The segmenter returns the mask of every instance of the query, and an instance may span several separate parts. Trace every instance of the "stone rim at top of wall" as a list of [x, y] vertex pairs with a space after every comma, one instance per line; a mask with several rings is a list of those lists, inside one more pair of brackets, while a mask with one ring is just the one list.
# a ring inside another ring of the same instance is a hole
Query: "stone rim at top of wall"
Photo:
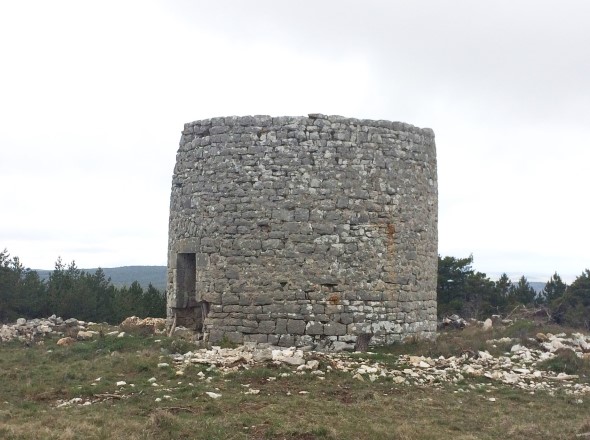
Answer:
[[[184, 124], [183, 136], [180, 143], [181, 148], [180, 151], [191, 149], [190, 145], [186, 145], [187, 136], [198, 134], [203, 136], [203, 130], [199, 128], [204, 126], [219, 127], [224, 127], [241, 126], [245, 127], [254, 126], [260, 127], [279, 126], [287, 126], [291, 125], [295, 128], [300, 125], [313, 126], [313, 125], [320, 126], [326, 123], [337, 123], [386, 129], [394, 131], [420, 135], [434, 139], [434, 131], [430, 128], [421, 128], [407, 123], [394, 121], [350, 118], [337, 115], [326, 115], [319, 113], [310, 113], [308, 117], [302, 116], [284, 116], [274, 117], [269, 115], [237, 116], [216, 117], [189, 122]], [[208, 135], [215, 136], [225, 132], [213, 132]], [[222, 139], [217, 141], [224, 142]]]

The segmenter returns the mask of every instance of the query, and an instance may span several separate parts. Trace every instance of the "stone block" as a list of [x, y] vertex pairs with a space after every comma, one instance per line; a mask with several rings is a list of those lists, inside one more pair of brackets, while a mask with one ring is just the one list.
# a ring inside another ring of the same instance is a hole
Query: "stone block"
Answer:
[[265, 321], [260, 321], [258, 325], [258, 331], [261, 333], [269, 334], [271, 333], [275, 333], [277, 327], [277, 323], [273, 320], [267, 320]]
[[271, 239], [263, 240], [262, 243], [262, 249], [265, 250], [269, 250], [282, 249], [284, 246], [283, 241], [275, 238], [276, 239]]
[[278, 346], [286, 347], [290, 347], [295, 345], [295, 337], [292, 335], [287, 335], [281, 335], [279, 339]]
[[209, 332], [209, 342], [213, 344], [217, 344], [223, 340], [224, 332], [220, 330], [215, 329], [211, 329]]
[[336, 208], [342, 209], [343, 208], [347, 208], [349, 204], [349, 201], [348, 197], [338, 197], [337, 201], [336, 202]]
[[336, 322], [330, 321], [324, 325], [324, 334], [330, 336], [341, 336], [346, 334], [347, 332], [347, 326], [343, 324]]
[[287, 333], [290, 334], [297, 335], [301, 335], [305, 333], [305, 328], [306, 326], [305, 321], [301, 320], [288, 319], [287, 324]]
[[240, 302], [240, 298], [238, 295], [234, 295], [227, 293], [229, 294], [222, 294], [221, 297], [221, 302], [224, 306], [229, 305], [238, 305]]
[[266, 334], [245, 334], [244, 337], [244, 342], [268, 343], [268, 335]]
[[316, 320], [322, 322], [327, 322], [331, 319], [330, 318], [327, 314], [316, 314], [315, 317]]
[[323, 335], [324, 333], [324, 326], [322, 323], [318, 322], [308, 322], [305, 331], [306, 334], [311, 335]]
[[381, 301], [382, 297], [382, 292], [376, 291], [370, 291], [360, 290], [362, 291], [357, 291], [357, 295], [358, 299], [365, 301]]
[[282, 318], [278, 318], [276, 321], [276, 325], [275, 332], [280, 335], [283, 334], [287, 334], [287, 321], [289, 320]]
[[350, 324], [354, 322], [354, 315], [351, 313], [341, 313], [339, 318], [339, 322], [345, 325], [346, 325]]
[[230, 279], [236, 279], [236, 280], [240, 278], [238, 269], [236, 268], [227, 268], [225, 271], [225, 278]]
[[252, 297], [252, 304], [259, 306], [269, 305], [273, 303], [273, 299], [272, 295], [268, 294], [259, 294]]
[[243, 343], [244, 339], [244, 337], [243, 333], [239, 332], [226, 332], [224, 336], [230, 342], [234, 343], [239, 344]]
[[201, 300], [206, 301], [213, 304], [222, 304], [222, 294], [218, 292], [203, 292], [201, 296]]

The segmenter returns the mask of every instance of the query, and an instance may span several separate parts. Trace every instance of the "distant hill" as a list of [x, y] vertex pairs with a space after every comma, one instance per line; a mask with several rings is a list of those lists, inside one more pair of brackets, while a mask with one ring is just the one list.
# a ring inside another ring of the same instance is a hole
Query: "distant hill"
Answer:
[[[107, 278], [110, 278], [113, 285], [117, 287], [128, 286], [135, 280], [145, 289], [151, 283], [154, 287], [163, 292], [166, 288], [167, 266], [122, 266], [124, 267], [106, 268], [102, 268]], [[52, 270], [40, 270], [36, 269], [41, 279], [47, 279]], [[92, 268], [90, 269], [80, 269], [83, 271], [93, 273], [98, 269]]]
[[[128, 286], [134, 281], [138, 281], [143, 288], [147, 288], [150, 282], [156, 288], [161, 291], [165, 291], [166, 287], [167, 266], [122, 266], [124, 267], [106, 268], [102, 268], [106, 275], [111, 278], [111, 282], [117, 287]], [[541, 291], [545, 286], [545, 282], [528, 282], [534, 288], [537, 293]], [[52, 271], [48, 270], [36, 270], [42, 279], [47, 279], [49, 275]], [[96, 268], [90, 269], [81, 269], [81, 270], [92, 273], [96, 272]], [[515, 283], [518, 281], [512, 281]]]

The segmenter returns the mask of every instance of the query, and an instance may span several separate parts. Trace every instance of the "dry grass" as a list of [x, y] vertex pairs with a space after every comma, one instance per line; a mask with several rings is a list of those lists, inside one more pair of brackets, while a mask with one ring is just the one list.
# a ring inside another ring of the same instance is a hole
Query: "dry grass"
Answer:
[[[156, 368], [164, 352], [186, 346], [166, 339], [157, 344], [152, 337], [137, 337], [79, 343], [72, 347], [56, 347], [53, 340], [44, 345], [28, 348], [15, 343], [0, 345], [0, 439], [170, 439], [191, 438], [214, 439], [478, 439], [570, 439], [590, 431], [590, 396], [584, 397], [582, 403], [568, 395], [557, 393], [554, 397], [544, 393], [532, 394], [502, 386], [469, 389], [473, 378], [457, 385], [438, 389], [418, 386], [396, 385], [386, 380], [360, 382], [346, 373], [330, 372], [323, 381], [312, 375], [279, 376], [288, 369], [261, 367], [228, 375], [212, 374], [200, 366], [188, 368], [182, 378], [175, 377], [173, 370]], [[381, 350], [375, 356], [391, 359], [397, 353], [433, 355], [440, 354], [458, 354], [465, 349], [476, 349], [491, 337], [501, 337], [500, 331], [493, 335], [470, 330], [442, 334], [437, 344], [415, 343]], [[57, 400], [117, 393], [115, 382], [122, 379], [136, 387], [125, 386], [121, 394], [127, 397], [109, 399], [91, 405], [55, 408]], [[215, 401], [205, 395], [206, 390], [223, 394]], [[256, 395], [243, 394], [248, 389], [244, 384], [261, 391]], [[146, 380], [153, 376], [162, 387], [152, 387]], [[200, 371], [213, 378], [209, 383], [198, 378]], [[522, 335], [522, 326], [508, 331]], [[165, 395], [172, 396], [159, 402], [154, 400]], [[102, 378], [95, 386], [90, 385], [98, 377]], [[525, 331], [541, 331], [536, 326]]]

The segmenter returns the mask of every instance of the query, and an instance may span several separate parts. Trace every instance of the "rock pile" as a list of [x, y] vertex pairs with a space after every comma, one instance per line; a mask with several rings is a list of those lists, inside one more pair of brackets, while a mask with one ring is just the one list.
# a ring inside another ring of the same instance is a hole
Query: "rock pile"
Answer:
[[349, 355], [351, 354], [305, 351], [252, 343], [234, 349], [214, 347], [181, 354], [171, 355], [178, 375], [183, 375], [186, 367], [192, 364], [206, 364], [222, 373], [233, 372], [259, 364], [269, 363], [295, 368], [296, 374], [303, 374], [307, 371], [320, 377], [332, 371], [349, 372], [356, 379], [373, 381], [386, 378], [397, 384], [432, 386], [436, 387], [451, 383], [460, 386], [467, 377], [480, 377], [489, 379], [489, 383], [479, 382], [477, 388], [502, 384], [532, 392], [544, 390], [553, 393], [559, 389], [574, 395], [590, 393], [590, 384], [578, 382], [579, 376], [544, 370], [540, 367], [540, 362], [555, 357], [557, 349], [571, 349], [579, 358], [588, 358], [590, 354], [590, 337], [576, 332], [570, 337], [559, 335], [542, 335], [546, 340], [537, 348], [528, 348], [509, 338], [487, 341], [492, 346], [499, 343], [509, 345], [511, 350], [495, 358], [487, 350], [456, 356], [434, 358], [408, 355], [394, 356], [384, 361], [372, 360], [372, 353]]
[[438, 328], [441, 329], [449, 327], [461, 329], [466, 327], [468, 325], [467, 321], [460, 317], [459, 315], [454, 314], [443, 318], [441, 322], [438, 323]]
[[90, 325], [96, 324], [71, 318], [65, 320], [52, 314], [49, 318], [39, 318], [28, 320], [24, 318], [19, 318], [16, 323], [8, 324], [2, 324], [0, 327], [0, 342], [4, 342], [14, 340], [19, 340], [25, 342], [37, 342], [48, 336], [65, 336], [82, 340], [92, 338], [97, 332], [86, 329]]
[[[39, 318], [28, 320], [20, 317], [15, 323], [5, 324], [0, 324], [0, 342], [5, 342], [13, 340], [19, 340], [28, 343], [39, 342], [48, 337], [57, 336], [63, 337], [58, 341], [58, 345], [69, 345], [78, 340], [88, 340], [98, 335], [98, 331], [90, 330], [89, 326], [97, 326], [95, 322], [87, 322], [73, 318], [65, 319], [53, 315], [48, 318]], [[125, 319], [119, 326], [121, 331], [112, 331], [105, 334], [109, 336], [123, 336], [125, 332], [132, 332], [144, 334], [160, 334], [165, 332], [165, 318], [147, 318], [143, 319], [133, 316]]]
[[[252, 342], [233, 348], [214, 346], [209, 349], [196, 349], [185, 354], [164, 355], [156, 366], [161, 369], [174, 369], [176, 376], [184, 376], [190, 366], [195, 364], [208, 365], [207, 369], [198, 373], [199, 379], [211, 381], [214, 376], [206, 373], [214, 371], [223, 374], [270, 364], [285, 367], [280, 375], [311, 374], [321, 380], [334, 371], [346, 372], [358, 380], [371, 382], [385, 380], [403, 386], [456, 387], [456, 392], [468, 392], [475, 389], [489, 391], [501, 386], [507, 386], [531, 393], [542, 391], [552, 394], [558, 391], [580, 397], [590, 393], [589, 379], [573, 374], [557, 373], [546, 367], [546, 361], [557, 358], [565, 354], [576, 359], [590, 360], [590, 336], [580, 333], [565, 334], [537, 333], [534, 337], [526, 340], [505, 338], [487, 340], [488, 350], [466, 351], [462, 355], [434, 357], [367, 353], [342, 353], [313, 351], [309, 349], [288, 348]], [[0, 342], [15, 340], [27, 342], [39, 342], [42, 338], [61, 336], [58, 345], [69, 345], [78, 341], [95, 337], [99, 332], [91, 330], [93, 323], [72, 319], [64, 320], [54, 315], [48, 318], [27, 320], [22, 318], [15, 323], [0, 325]], [[132, 316], [123, 322], [121, 330], [145, 329], [158, 333], [164, 332], [162, 319], [140, 319]], [[111, 394], [95, 395], [93, 399], [60, 401], [58, 406], [86, 405], [109, 399], [121, 398], [120, 387], [125, 385], [124, 381], [117, 383], [117, 390]], [[123, 337], [125, 332], [118, 330], [105, 333], [106, 336]], [[469, 378], [479, 378], [470, 383]], [[253, 391], [247, 394], [257, 394]]]
[[137, 331], [142, 332], [148, 334], [155, 334], [164, 333], [166, 324], [165, 319], [161, 318], [152, 318], [150, 317], [142, 319], [136, 316], [132, 316], [125, 319], [119, 326], [122, 331]]
[[202, 349], [184, 354], [175, 354], [171, 355], [175, 364], [179, 370], [183, 370], [187, 365], [194, 364], [204, 364], [213, 366], [224, 372], [231, 372], [236, 371], [243, 366], [252, 366], [256, 364], [262, 364], [270, 362], [280, 365], [298, 366], [306, 364], [303, 350], [294, 348], [285, 348], [273, 346], [266, 344], [247, 343], [236, 348], [222, 348], [214, 345], [211, 349]]

